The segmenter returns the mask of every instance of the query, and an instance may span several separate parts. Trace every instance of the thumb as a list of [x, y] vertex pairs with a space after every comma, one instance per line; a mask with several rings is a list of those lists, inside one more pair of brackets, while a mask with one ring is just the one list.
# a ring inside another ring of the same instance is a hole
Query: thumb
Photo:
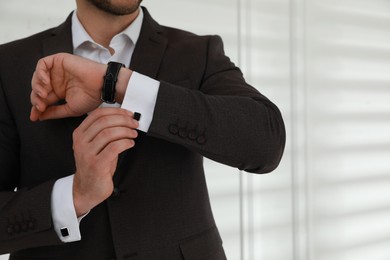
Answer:
[[40, 116], [41, 112], [34, 106], [33, 106], [30, 113], [30, 120], [34, 122], [39, 120], [40, 118]]
[[62, 104], [64, 105], [56, 105], [50, 106], [43, 112], [39, 115], [39, 120], [43, 121], [46, 120], [53, 119], [57, 119], [69, 117], [74, 117], [79, 116], [79, 115], [72, 111], [67, 104]]

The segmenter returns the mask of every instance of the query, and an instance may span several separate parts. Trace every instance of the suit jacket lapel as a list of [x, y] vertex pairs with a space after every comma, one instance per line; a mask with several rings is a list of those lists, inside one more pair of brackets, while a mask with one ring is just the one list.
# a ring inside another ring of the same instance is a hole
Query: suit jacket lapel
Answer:
[[[157, 79], [158, 73], [163, 56], [167, 46], [168, 40], [162, 36], [163, 28], [155, 21], [153, 19], [149, 13], [146, 8], [143, 7], [144, 17], [141, 30], [140, 35], [136, 44], [131, 61], [129, 68], [137, 72], [155, 79]], [[127, 150], [119, 155], [118, 164], [117, 170], [119, 168], [128, 151]], [[117, 174], [113, 177], [117, 184], [117, 182], [121, 175]]]
[[135, 47], [130, 66], [130, 69], [142, 74], [148, 76], [152, 78], [157, 78], [158, 73], [159, 69], [162, 59], [167, 46], [167, 39], [162, 35], [163, 29], [157, 22], [153, 20], [146, 8], [142, 7], [144, 14], [144, 18], [139, 38]]
[[[150, 15], [146, 8], [142, 7], [144, 14], [144, 18], [139, 38], [135, 47], [129, 68], [152, 78], [157, 78], [160, 65], [168, 42], [166, 38], [162, 36], [163, 29]], [[43, 56], [53, 55], [52, 54], [64, 52], [69, 53], [73, 53], [73, 49], [71, 25], [71, 20], [72, 14], [70, 14], [65, 22], [53, 30], [51, 36], [43, 41]], [[85, 119], [85, 115], [81, 117], [73, 118], [67, 118], [63, 119], [71, 132]], [[121, 162], [128, 152], [126, 151], [119, 155], [118, 167], [120, 166]], [[116, 173], [115, 180], [119, 177]]]
[[48, 56], [57, 53], [64, 52], [69, 53], [73, 53], [72, 33], [71, 28], [72, 13], [71, 13], [63, 24], [53, 29], [51, 36], [43, 41], [43, 56]]

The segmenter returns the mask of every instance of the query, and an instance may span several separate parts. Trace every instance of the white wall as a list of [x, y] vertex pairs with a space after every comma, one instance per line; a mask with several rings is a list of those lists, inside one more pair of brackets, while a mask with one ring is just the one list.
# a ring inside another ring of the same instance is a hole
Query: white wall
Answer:
[[[160, 23], [190, 30], [200, 34], [220, 34], [224, 39], [227, 54], [242, 67], [247, 79], [281, 108], [287, 126], [288, 142], [282, 164], [273, 174], [259, 176], [241, 173], [237, 170], [206, 160], [207, 177], [215, 216], [220, 228], [228, 258], [234, 260], [356, 260], [364, 259], [390, 260], [390, 46], [390, 2], [386, 0], [226, 0], [172, 0], [168, 3], [155, 0], [147, 0], [143, 3]], [[14, 0], [0, 2], [0, 43], [21, 37], [60, 23], [74, 7], [73, 1], [37, 0]]]

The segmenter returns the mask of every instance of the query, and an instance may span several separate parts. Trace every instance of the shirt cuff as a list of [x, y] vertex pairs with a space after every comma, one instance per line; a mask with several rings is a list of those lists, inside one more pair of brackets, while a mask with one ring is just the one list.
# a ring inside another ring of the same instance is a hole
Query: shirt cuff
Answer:
[[51, 202], [52, 216], [55, 231], [59, 237], [61, 241], [66, 243], [81, 240], [81, 235], [79, 227], [79, 224], [82, 218], [77, 218], [73, 202], [73, 181], [74, 175], [71, 175], [60, 179], [55, 182], [52, 192]]
[[151, 78], [138, 73], [133, 71], [129, 81], [125, 95], [121, 107], [132, 112], [137, 112], [141, 114], [139, 121], [139, 125], [138, 130], [145, 132], [148, 132], [150, 126], [152, 121], [158, 93], [160, 85], [160, 82]]

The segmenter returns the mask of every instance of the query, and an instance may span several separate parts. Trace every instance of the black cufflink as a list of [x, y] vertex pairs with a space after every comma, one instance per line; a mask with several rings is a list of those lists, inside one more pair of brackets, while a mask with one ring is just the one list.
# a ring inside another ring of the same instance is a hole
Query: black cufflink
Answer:
[[140, 120], [141, 116], [141, 114], [137, 112], [134, 112], [133, 118], [138, 121]]
[[60, 231], [62, 236], [65, 237], [69, 236], [69, 232], [67, 228], [61, 228]]

